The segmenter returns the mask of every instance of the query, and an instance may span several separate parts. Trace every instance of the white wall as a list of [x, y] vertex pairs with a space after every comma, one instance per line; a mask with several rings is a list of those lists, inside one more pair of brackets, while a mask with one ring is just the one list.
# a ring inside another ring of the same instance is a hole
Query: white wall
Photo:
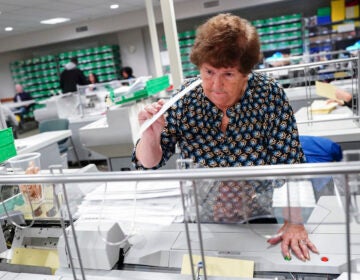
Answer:
[[117, 35], [120, 48], [121, 58], [123, 66], [129, 66], [133, 68], [134, 74], [136, 76], [143, 76], [150, 75], [151, 72], [148, 66], [147, 56], [146, 52], [146, 48], [144, 42], [143, 33], [143, 29], [137, 28], [138, 29], [133, 29], [119, 32]]

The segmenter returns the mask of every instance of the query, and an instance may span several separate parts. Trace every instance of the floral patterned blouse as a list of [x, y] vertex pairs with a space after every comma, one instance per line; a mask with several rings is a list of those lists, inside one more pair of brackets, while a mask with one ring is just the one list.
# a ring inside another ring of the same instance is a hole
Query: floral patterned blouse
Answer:
[[[192, 159], [193, 162], [205, 167], [226, 167], [301, 163], [305, 162], [305, 157], [300, 144], [295, 118], [291, 107], [282, 87], [272, 79], [260, 73], [253, 72], [249, 75], [247, 88], [241, 100], [227, 109], [226, 113], [229, 118], [229, 122], [225, 134], [221, 129], [221, 124], [223, 112], [214, 105], [205, 95], [201, 84], [188, 93], [174, 104], [165, 114], [166, 124], [161, 136], [161, 144], [163, 152], [162, 160], [154, 169], [161, 167], [174, 154], [176, 145], [178, 144], [182, 158]], [[134, 151], [133, 160], [137, 169], [146, 169], [137, 161]], [[185, 81], [180, 90], [191, 84], [195, 79]]]

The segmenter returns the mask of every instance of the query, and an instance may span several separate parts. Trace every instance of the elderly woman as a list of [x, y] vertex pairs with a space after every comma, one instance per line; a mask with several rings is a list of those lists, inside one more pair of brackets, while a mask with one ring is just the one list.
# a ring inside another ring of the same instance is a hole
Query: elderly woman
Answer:
[[[260, 59], [260, 42], [255, 28], [246, 20], [230, 14], [219, 14], [206, 22], [198, 28], [194, 46], [190, 55], [191, 60], [199, 69], [202, 83], [176, 102], [166, 113], [164, 117], [160, 118], [143, 133], [135, 148], [133, 160], [138, 169], [154, 169], [163, 165], [174, 153], [178, 143], [182, 158], [192, 159], [194, 163], [207, 167], [225, 167], [304, 163], [305, 159], [299, 140], [296, 123], [292, 109], [282, 87], [272, 79], [262, 74], [251, 71]], [[286, 222], [279, 232], [283, 233], [267, 241], [272, 244], [283, 242], [281, 247], [284, 257], [290, 258], [290, 248], [301, 260], [309, 259], [309, 249], [317, 253], [316, 248], [311, 242], [303, 225]], [[165, 102], [161, 100], [144, 108], [138, 115], [141, 124], [159, 111]], [[197, 78], [185, 82], [181, 90], [193, 83]]]

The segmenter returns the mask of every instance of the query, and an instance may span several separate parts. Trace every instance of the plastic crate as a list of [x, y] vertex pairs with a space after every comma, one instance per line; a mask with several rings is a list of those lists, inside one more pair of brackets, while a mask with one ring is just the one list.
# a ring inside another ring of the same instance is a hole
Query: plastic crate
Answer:
[[170, 76], [167, 75], [163, 76], [156, 78], [149, 79], [146, 83], [146, 89], [149, 95], [151, 95], [159, 92], [166, 89], [170, 85], [169, 82], [169, 77]]
[[8, 128], [6, 129], [0, 130], [0, 162], [2, 162], [16, 155], [17, 155], [13, 135], [12, 128]]
[[126, 103], [131, 101], [135, 101], [140, 99], [148, 97], [168, 88], [170, 84], [169, 83], [169, 77], [170, 76], [167, 75], [156, 78], [152, 78], [147, 81], [144, 89], [135, 92], [130, 96], [126, 95], [120, 96], [115, 97], [114, 94], [113, 89], [107, 88], [110, 92], [110, 97], [115, 104], [121, 104]]

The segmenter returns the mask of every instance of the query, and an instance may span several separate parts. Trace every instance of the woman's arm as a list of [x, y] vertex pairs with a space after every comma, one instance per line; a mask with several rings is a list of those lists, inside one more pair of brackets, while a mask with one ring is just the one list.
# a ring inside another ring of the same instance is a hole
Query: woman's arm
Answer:
[[[155, 121], [149, 128], [144, 131], [136, 147], [135, 155], [138, 161], [146, 168], [150, 168], [154, 167], [159, 164], [162, 158], [162, 149], [160, 144], [161, 138], [161, 133], [164, 127], [165, 123], [164, 117], [162, 116]], [[160, 110], [165, 102], [162, 100], [158, 100], [160, 101], [147, 105], [138, 115], [139, 122], [141, 126], [146, 120], [151, 118], [154, 115]]]

